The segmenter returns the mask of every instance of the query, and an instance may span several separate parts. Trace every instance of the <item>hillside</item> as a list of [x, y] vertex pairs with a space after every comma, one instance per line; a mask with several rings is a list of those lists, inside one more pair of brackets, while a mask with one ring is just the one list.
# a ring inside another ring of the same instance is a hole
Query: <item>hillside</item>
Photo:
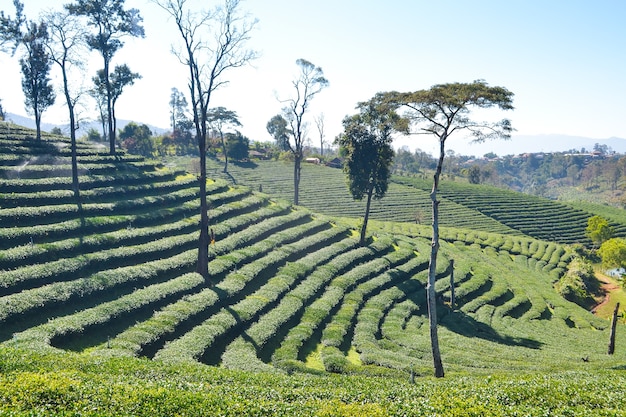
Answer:
[[[528, 236], [538, 239], [567, 244], [579, 243], [587, 245], [591, 243], [585, 234], [588, 219], [597, 213], [608, 219], [617, 236], [626, 237], [626, 216], [615, 214], [623, 211], [602, 205], [564, 203], [491, 186], [443, 180], [440, 187], [440, 224], [444, 227], [463, 228], [507, 234]], [[345, 176], [341, 170], [327, 167], [305, 164], [302, 171], [300, 201], [302, 205], [312, 210], [334, 216], [362, 217], [365, 209], [365, 201], [354, 201], [348, 191], [345, 181]], [[432, 180], [415, 177], [393, 176], [388, 192], [382, 200], [373, 200], [371, 214], [372, 219], [416, 223], [428, 226], [431, 222], [431, 201], [429, 195], [432, 185]], [[247, 185], [283, 199], [293, 201], [293, 175], [291, 166], [288, 162], [258, 161], [236, 165], [231, 163], [228, 175], [223, 173], [221, 162], [212, 160], [211, 173], [214, 178], [221, 178], [232, 183]]]
[[[188, 408], [191, 400], [204, 404], [209, 415], [222, 407], [237, 415], [237, 399], [262, 415], [259, 404], [280, 408], [284, 414], [354, 414], [375, 414], [389, 406], [387, 379], [392, 386], [406, 385], [409, 374], [431, 375], [431, 362], [424, 291], [430, 243], [428, 226], [398, 221], [411, 214], [409, 201], [425, 192], [416, 185], [395, 184], [397, 207], [381, 201], [368, 246], [360, 247], [353, 228], [361, 210], [322, 191], [334, 189], [336, 171], [308, 166], [302, 181], [316, 173], [316, 188], [307, 188], [303, 206], [297, 207], [274, 195], [284, 177], [275, 164], [273, 180], [261, 179], [247, 188], [216, 177], [209, 182], [212, 227], [217, 240], [211, 247], [210, 282], [194, 273], [198, 217], [196, 176], [128, 155], [106, 155], [83, 144], [80, 148], [81, 205], [76, 204], [70, 189], [67, 139], [47, 136], [40, 144], [32, 138], [32, 131], [14, 126], [0, 135], [0, 371], [14, 383], [0, 385], [0, 397], [15, 410], [28, 410], [28, 404], [59, 412], [74, 407], [63, 381], [75, 380], [81, 397], [100, 398], [98, 387], [111, 383], [130, 395], [117, 398], [121, 404], [141, 396], [150, 406], [158, 394]], [[463, 205], [450, 188], [444, 196], [449, 201], [438, 272], [440, 339], [445, 367], [453, 376], [450, 392], [462, 392], [463, 376], [518, 372], [545, 388], [531, 373], [557, 370], [581, 375], [577, 387], [583, 387], [594, 372], [601, 372], [603, 387], [626, 359], [623, 349], [607, 357], [608, 322], [561, 298], [552, 287], [573, 256], [569, 248], [558, 243], [534, 239], [530, 232], [487, 216], [476, 202]], [[52, 402], [28, 381], [36, 373], [43, 386], [55, 384], [60, 396]], [[346, 394], [356, 379], [329, 376], [336, 373], [359, 375], [372, 392]], [[211, 389], [212, 406], [204, 399], [182, 395], [181, 385], [198, 394]], [[442, 410], [478, 402], [474, 396], [462, 404], [436, 405]], [[311, 199], [327, 209], [327, 213], [305, 207]], [[266, 384], [275, 384], [282, 401], [272, 398]], [[166, 402], [151, 415], [172, 415]], [[407, 402], [418, 388], [412, 386], [399, 395]], [[454, 272], [455, 305], [451, 305], [450, 274]], [[114, 410], [115, 404], [100, 400], [99, 411]], [[529, 211], [542, 211], [540, 203], [528, 198]], [[32, 403], [25, 402], [16, 391], [33, 393]], [[438, 388], [424, 381], [428, 395], [437, 395]], [[399, 403], [388, 413], [407, 413]], [[626, 344], [621, 325], [617, 345]], [[105, 374], [95, 377], [97, 364], [102, 364]], [[254, 394], [269, 396], [255, 405]], [[385, 213], [406, 211], [395, 219]], [[262, 377], [238, 372], [259, 371]], [[555, 408], [571, 406], [559, 400]], [[131, 413], [150, 415], [148, 409]], [[218, 395], [226, 390], [233, 399]], [[497, 409], [498, 402], [482, 411]], [[527, 409], [539, 411], [537, 403]]]

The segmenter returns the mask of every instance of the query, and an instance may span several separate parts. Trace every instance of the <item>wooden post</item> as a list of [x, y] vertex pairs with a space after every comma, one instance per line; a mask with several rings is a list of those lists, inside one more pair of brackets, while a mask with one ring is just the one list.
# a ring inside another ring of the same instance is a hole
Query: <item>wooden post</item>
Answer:
[[620, 304], [621, 303], [617, 303], [614, 310], [613, 314], [611, 327], [610, 338], [608, 349], [608, 354], [611, 355], [614, 353], [615, 347], [615, 337], [617, 321], [618, 312]]
[[451, 293], [450, 300], [451, 309], [454, 310], [455, 306], [455, 296], [454, 275], [454, 261], [452, 258], [450, 261], [450, 289]]

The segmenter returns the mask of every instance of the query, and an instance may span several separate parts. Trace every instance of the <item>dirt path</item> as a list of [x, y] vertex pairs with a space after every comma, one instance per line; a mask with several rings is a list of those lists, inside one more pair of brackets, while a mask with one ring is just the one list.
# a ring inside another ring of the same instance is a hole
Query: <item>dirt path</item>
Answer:
[[604, 274], [596, 272], [596, 276], [601, 283], [601, 289], [605, 295], [596, 306], [592, 309], [592, 313], [596, 314], [597, 310], [606, 305], [610, 302], [610, 297], [613, 292], [621, 290], [621, 286], [612, 278]]

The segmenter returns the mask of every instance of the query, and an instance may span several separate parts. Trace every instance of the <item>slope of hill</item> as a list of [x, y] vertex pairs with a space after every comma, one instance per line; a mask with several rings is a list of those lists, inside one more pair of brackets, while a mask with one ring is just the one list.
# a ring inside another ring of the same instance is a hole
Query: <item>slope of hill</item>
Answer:
[[[608, 218], [617, 236], [626, 237], [626, 217], [613, 216], [607, 217], [602, 206], [568, 204], [490, 186], [443, 180], [441, 184], [439, 196], [440, 204], [440, 224], [444, 227], [465, 228], [507, 234], [531, 236], [538, 239], [568, 244], [579, 243], [587, 245], [591, 243], [585, 234], [588, 219], [597, 213]], [[363, 217], [366, 202], [352, 200], [345, 183], [345, 176], [341, 170], [320, 166], [304, 164], [301, 181], [300, 203], [310, 209], [333, 216]], [[431, 224], [431, 201], [429, 195], [433, 181], [412, 177], [393, 176], [386, 196], [381, 200], [372, 201], [371, 219], [427, 224]], [[231, 164], [228, 174], [224, 174], [219, 161], [211, 161], [213, 177], [219, 177], [225, 180], [250, 186], [254, 189], [262, 188], [264, 192], [289, 200], [293, 200], [293, 176], [291, 164], [287, 162], [260, 161], [237, 165]]]
[[[341, 395], [353, 379], [337, 380], [326, 373], [358, 373], [371, 388], [372, 407], [389, 405], [382, 397], [384, 380], [406, 381], [409, 374], [430, 375], [431, 362], [424, 290], [430, 245], [427, 226], [387, 221], [374, 224], [369, 245], [360, 248], [350, 221], [321, 214], [216, 178], [210, 182], [210, 216], [217, 241], [211, 247], [210, 282], [194, 273], [199, 205], [195, 177], [126, 155], [111, 156], [80, 146], [81, 204], [75, 204], [67, 171], [67, 140], [51, 136], [37, 143], [29, 130], [14, 128], [0, 139], [0, 370], [12, 374], [13, 384], [0, 384], [0, 397], [16, 411], [24, 407], [23, 393], [38, 393], [37, 385], [27, 385], [35, 372], [29, 364], [37, 360], [42, 374], [33, 379], [46, 386], [55, 382], [66, 367], [66, 379], [85, 381], [87, 370], [106, 363], [99, 385], [115, 380], [115, 386], [127, 391], [115, 400], [124, 403], [140, 396], [152, 407], [157, 396], [166, 401], [152, 415], [172, 414], [174, 398], [185, 408], [193, 400], [206, 405], [205, 414], [215, 414], [224, 407], [236, 414], [236, 402], [217, 394], [227, 388], [219, 382], [198, 390], [199, 378], [182, 381], [175, 373], [186, 372], [206, 378], [230, 379], [245, 411], [268, 404], [290, 413], [274, 399], [252, 401], [264, 391], [263, 384], [308, 384], [302, 375], [289, 382], [271, 374], [298, 373], [326, 375], [325, 382], [309, 382], [306, 395], [284, 399], [294, 414], [337, 413], [373, 414], [377, 409], [358, 408], [362, 397]], [[560, 297], [552, 286], [573, 255], [566, 247], [520, 235], [448, 227], [445, 231], [438, 268], [440, 339], [446, 369], [456, 375], [561, 370], [584, 372], [620, 367], [626, 359], [626, 352], [607, 357], [608, 323]], [[42, 395], [29, 401], [41, 409], [64, 411], [74, 406], [60, 379], [56, 401]], [[106, 413], [116, 405], [110, 403], [94, 405], [84, 398], [101, 398], [78, 381], [82, 404]], [[216, 397], [212, 407], [196, 397], [180, 397], [181, 384]], [[240, 371], [261, 371], [264, 377], [204, 371], [203, 364]], [[154, 391], [134, 378], [155, 373]], [[131, 385], [121, 385], [117, 375], [127, 375], [130, 368], [135, 370]], [[122, 358], [147, 358], [162, 364], [162, 368]], [[408, 412], [396, 404], [393, 415]], [[456, 296], [452, 306], [451, 272]], [[618, 346], [626, 343], [620, 327]], [[312, 403], [302, 400], [307, 395], [319, 398]]]

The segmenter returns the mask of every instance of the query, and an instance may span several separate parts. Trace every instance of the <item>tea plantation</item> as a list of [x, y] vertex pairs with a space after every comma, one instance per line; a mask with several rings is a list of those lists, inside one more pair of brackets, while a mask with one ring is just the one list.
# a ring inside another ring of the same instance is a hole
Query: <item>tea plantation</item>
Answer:
[[[216, 239], [210, 248], [210, 281], [195, 273], [199, 212], [196, 177], [181, 170], [125, 154], [109, 155], [88, 144], [79, 144], [80, 202], [71, 191], [69, 142], [53, 135], [36, 142], [32, 131], [13, 125], [0, 125], [0, 415], [132, 415], [143, 416], [201, 415], [482, 415], [624, 415], [626, 404], [626, 328], [619, 324], [616, 355], [606, 355], [610, 323], [563, 299], [553, 288], [575, 254], [566, 243], [584, 242], [584, 223], [595, 208], [567, 206], [491, 188], [443, 183], [443, 225], [437, 284], [440, 343], [447, 377], [439, 380], [432, 378], [425, 286], [430, 246], [430, 227], [415, 223], [416, 209], [428, 214], [427, 184], [416, 179], [396, 178], [388, 196], [376, 204], [368, 245], [359, 247], [355, 229], [363, 206], [350, 200], [340, 170], [308, 165], [303, 172], [302, 207], [289, 204], [289, 168], [279, 162], [262, 162], [232, 168], [228, 178], [221, 178], [216, 165], [209, 188], [211, 226]], [[617, 214], [610, 219], [617, 226], [626, 227]], [[456, 301], [451, 300], [451, 274]]]

